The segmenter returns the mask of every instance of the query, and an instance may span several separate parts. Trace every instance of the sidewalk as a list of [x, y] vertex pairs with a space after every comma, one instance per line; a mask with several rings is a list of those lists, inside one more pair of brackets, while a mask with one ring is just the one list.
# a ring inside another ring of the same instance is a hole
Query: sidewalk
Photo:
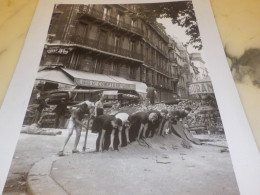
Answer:
[[136, 142], [127, 147], [122, 148], [120, 151], [112, 151], [100, 153], [92, 152], [73, 154], [63, 157], [54, 156], [41, 160], [33, 166], [28, 175], [27, 182], [29, 194], [38, 195], [53, 194], [57, 195], [68, 194], [141, 194], [239, 194], [230, 158], [229, 153], [221, 153], [219, 148], [211, 146], [194, 146], [190, 149], [186, 149], [181, 146], [181, 142], [174, 135], [166, 138], [158, 137], [147, 140], [151, 148], [140, 145]]

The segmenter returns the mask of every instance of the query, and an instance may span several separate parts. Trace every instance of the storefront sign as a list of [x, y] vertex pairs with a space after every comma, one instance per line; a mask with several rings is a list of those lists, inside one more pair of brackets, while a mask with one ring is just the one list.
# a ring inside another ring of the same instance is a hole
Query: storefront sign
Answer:
[[71, 48], [60, 48], [54, 47], [56, 48], [48, 48], [47, 51], [48, 54], [59, 54], [66, 55], [73, 49]]
[[116, 83], [112, 82], [98, 81], [82, 79], [77, 79], [77, 78], [73, 81], [79, 85], [84, 86], [100, 88], [109, 89], [121, 89], [130, 90], [134, 90], [136, 89], [135, 84]]
[[205, 94], [214, 93], [212, 83], [210, 82], [202, 82], [200, 83], [194, 83], [190, 84], [189, 89], [189, 93], [190, 95], [199, 94]]

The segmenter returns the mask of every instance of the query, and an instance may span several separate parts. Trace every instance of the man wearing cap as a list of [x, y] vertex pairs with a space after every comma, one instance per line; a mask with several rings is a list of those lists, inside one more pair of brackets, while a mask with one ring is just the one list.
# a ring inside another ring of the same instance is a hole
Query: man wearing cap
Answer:
[[73, 153], [78, 153], [77, 147], [80, 139], [82, 128], [82, 126], [86, 128], [88, 127], [82, 123], [82, 119], [83, 119], [85, 114], [89, 114], [90, 112], [90, 107], [85, 103], [84, 103], [80, 105], [80, 107], [72, 111], [72, 114], [69, 120], [68, 126], [67, 127], [68, 131], [68, 135], [63, 146], [61, 151], [59, 153], [60, 156], [63, 156], [65, 147], [73, 133], [73, 132], [75, 128], [76, 134], [76, 136], [74, 146], [72, 152]]

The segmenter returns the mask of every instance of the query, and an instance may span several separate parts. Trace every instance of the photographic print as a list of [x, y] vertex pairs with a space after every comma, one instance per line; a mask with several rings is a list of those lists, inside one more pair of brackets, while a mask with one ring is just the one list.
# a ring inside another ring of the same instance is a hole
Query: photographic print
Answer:
[[130, 4], [55, 4], [53, 10], [36, 77], [24, 118], [20, 134], [4, 189], [3, 194], [15, 193], [28, 194], [193, 194], [239, 194], [239, 191], [219, 110], [212, 83], [207, 61], [204, 57], [203, 46], [192, 2], [188, 1]]

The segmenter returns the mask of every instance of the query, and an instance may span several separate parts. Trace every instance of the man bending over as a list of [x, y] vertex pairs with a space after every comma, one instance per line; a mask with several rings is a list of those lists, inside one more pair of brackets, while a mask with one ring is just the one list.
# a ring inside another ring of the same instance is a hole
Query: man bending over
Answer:
[[118, 119], [114, 117], [116, 116], [106, 115], [101, 115], [97, 117], [96, 120], [98, 127], [98, 137], [96, 141], [96, 151], [99, 152], [104, 152], [102, 151], [107, 150], [110, 148], [114, 150], [115, 148], [116, 150], [119, 144], [118, 135], [118, 129], [121, 128], [122, 124], [122, 123], [121, 119]]
[[89, 114], [89, 106], [85, 103], [83, 104], [81, 104], [80, 107], [73, 111], [72, 110], [72, 114], [69, 120], [68, 126], [67, 127], [68, 131], [68, 135], [63, 146], [61, 151], [59, 153], [60, 156], [63, 156], [64, 154], [65, 147], [73, 133], [73, 132], [75, 128], [76, 134], [76, 136], [73, 151], [72, 149], [72, 153], [78, 153], [77, 147], [80, 139], [82, 128], [82, 126], [86, 128], [88, 127], [86, 126], [82, 123], [82, 119], [83, 119], [85, 114]]
[[114, 116], [117, 118], [121, 120], [122, 122], [122, 126], [119, 127], [119, 143], [118, 147], [124, 146], [128, 144], [130, 144], [129, 133], [129, 131], [130, 125], [128, 120], [129, 116], [127, 113], [118, 113]]

